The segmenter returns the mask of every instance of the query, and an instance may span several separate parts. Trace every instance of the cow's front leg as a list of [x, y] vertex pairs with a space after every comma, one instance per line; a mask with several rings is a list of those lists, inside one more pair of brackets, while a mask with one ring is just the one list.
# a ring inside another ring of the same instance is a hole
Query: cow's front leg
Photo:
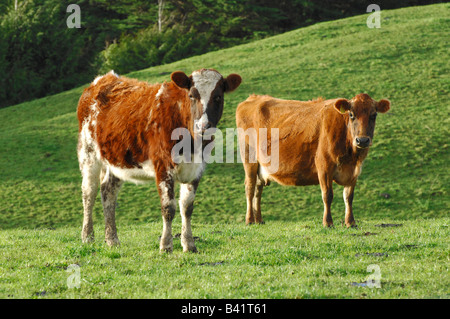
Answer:
[[182, 221], [181, 243], [183, 247], [183, 252], [197, 252], [192, 233], [191, 226], [191, 218], [193, 210], [193, 206], [195, 195], [199, 182], [195, 180], [195, 182], [188, 184], [181, 184], [180, 191], [180, 198], [179, 202]]
[[353, 214], [352, 207], [353, 198], [355, 185], [350, 185], [352, 186], [346, 186], [344, 187], [343, 196], [345, 204], [345, 223], [347, 227], [356, 227], [356, 226]]
[[331, 214], [331, 205], [333, 198], [333, 194], [332, 183], [333, 181], [330, 175], [325, 173], [321, 174], [319, 172], [319, 181], [322, 193], [322, 197], [324, 205], [323, 224], [325, 227], [329, 227], [333, 226], [333, 222]]
[[161, 208], [163, 223], [163, 230], [160, 243], [160, 252], [173, 252], [172, 222], [175, 215], [176, 207], [176, 202], [174, 198], [174, 183], [173, 179], [166, 175], [156, 177], [157, 182], [158, 190], [160, 196]]

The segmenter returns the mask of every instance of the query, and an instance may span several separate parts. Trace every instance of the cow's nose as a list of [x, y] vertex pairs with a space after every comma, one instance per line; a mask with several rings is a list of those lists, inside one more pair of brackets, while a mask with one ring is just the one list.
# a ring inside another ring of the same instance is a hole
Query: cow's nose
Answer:
[[368, 137], [357, 137], [356, 140], [356, 145], [362, 148], [368, 147], [370, 144], [370, 138]]

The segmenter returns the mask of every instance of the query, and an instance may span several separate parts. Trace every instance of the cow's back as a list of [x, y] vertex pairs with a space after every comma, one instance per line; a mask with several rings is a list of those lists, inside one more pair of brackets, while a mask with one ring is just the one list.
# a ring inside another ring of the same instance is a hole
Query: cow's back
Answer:
[[237, 109], [236, 116], [237, 127], [241, 127], [245, 130], [252, 128], [258, 129], [263, 128], [269, 129], [274, 128], [279, 129], [279, 160], [278, 171], [269, 176], [265, 174], [264, 166], [268, 166], [272, 163], [264, 164], [260, 164], [260, 173], [264, 179], [273, 180], [283, 185], [309, 185], [318, 183], [317, 172], [315, 165], [315, 159], [318, 148], [322, 125], [323, 114], [331, 107], [334, 100], [325, 100], [321, 99], [305, 102], [301, 101], [277, 99], [269, 96], [259, 96], [253, 95], [239, 105]]
[[243, 125], [238, 126], [246, 129], [250, 127], [255, 127], [280, 128], [280, 137], [284, 135], [281, 131], [286, 133], [295, 131], [295, 133], [311, 134], [314, 135], [314, 128], [320, 120], [319, 114], [324, 106], [325, 101], [321, 99], [307, 102], [292, 100], [286, 100], [274, 98], [266, 95], [264, 96], [252, 95], [245, 101], [240, 104], [237, 109], [237, 122]]

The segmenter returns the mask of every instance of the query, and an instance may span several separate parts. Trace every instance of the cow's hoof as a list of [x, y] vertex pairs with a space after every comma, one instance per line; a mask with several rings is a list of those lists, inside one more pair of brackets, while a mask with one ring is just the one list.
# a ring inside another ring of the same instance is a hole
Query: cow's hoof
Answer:
[[160, 246], [160, 253], [172, 253], [173, 251], [173, 247], [161, 248]]
[[86, 234], [82, 233], [82, 243], [91, 243], [95, 241], [95, 237], [93, 232], [89, 234]]
[[193, 247], [189, 247], [183, 248], [183, 252], [185, 252], [198, 253], [198, 251], [196, 247], [194, 245]]
[[118, 238], [116, 237], [114, 238], [106, 238], [105, 241], [109, 247], [120, 246], [120, 242]]
[[165, 243], [162, 241], [160, 244], [160, 252], [163, 253], [172, 253], [173, 251], [173, 243], [171, 239], [170, 241]]
[[246, 222], [247, 227], [248, 226], [255, 225], [263, 225], [266, 223], [263, 221], [259, 221], [261, 222]]
[[191, 236], [187, 237], [187, 238], [182, 235], [181, 236], [181, 244], [183, 248], [183, 252], [191, 252], [196, 253], [197, 251], [197, 249], [194, 242], [195, 238]]
[[165, 237], [161, 236], [160, 239], [160, 252], [165, 252], [169, 253], [173, 252], [173, 236], [171, 235], [169, 235]]
[[342, 225], [344, 225], [348, 228], [357, 228], [357, 226], [355, 220], [346, 220], [342, 222]]

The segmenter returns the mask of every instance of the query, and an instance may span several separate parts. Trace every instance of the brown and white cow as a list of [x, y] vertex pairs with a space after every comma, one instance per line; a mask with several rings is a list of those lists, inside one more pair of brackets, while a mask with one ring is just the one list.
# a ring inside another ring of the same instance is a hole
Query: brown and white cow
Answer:
[[[256, 129], [256, 134], [260, 136], [258, 128], [278, 128], [278, 145], [272, 145], [269, 138], [267, 148], [278, 149], [277, 171], [268, 170], [270, 163], [261, 163], [259, 145], [250, 143], [251, 139], [246, 135], [242, 137], [241, 147], [245, 173], [245, 186], [247, 201], [246, 223], [262, 223], [260, 203], [263, 187], [273, 181], [283, 185], [299, 186], [320, 184], [324, 206], [323, 224], [328, 227], [333, 225], [330, 208], [333, 197], [332, 181], [344, 186], [345, 223], [348, 228], [355, 225], [352, 209], [354, 189], [364, 161], [372, 144], [377, 113], [386, 113], [390, 108], [390, 101], [383, 99], [377, 102], [365, 94], [359, 94], [350, 100], [342, 99], [325, 100], [321, 99], [305, 102], [301, 101], [277, 99], [269, 96], [261, 96], [253, 95], [239, 105], [236, 112], [236, 121], [238, 130], [246, 131], [250, 128]], [[256, 161], [250, 161], [251, 153], [255, 154]]]
[[78, 156], [82, 179], [82, 195], [84, 210], [82, 237], [83, 242], [88, 242], [94, 239], [92, 212], [99, 184], [100, 183], [105, 222], [105, 239], [108, 245], [119, 244], [115, 221], [115, 211], [117, 195], [124, 180], [142, 184], [155, 179], [160, 198], [164, 225], [159, 250], [169, 252], [173, 250], [172, 232], [171, 228], [176, 208], [174, 189], [175, 182], [181, 182], [179, 203], [182, 220], [182, 228], [181, 241], [184, 251], [196, 251], [191, 229], [191, 217], [196, 190], [205, 167], [205, 161], [175, 162], [171, 155], [171, 150], [178, 141], [172, 139], [173, 131], [180, 128], [187, 128], [191, 140], [200, 139], [206, 130], [217, 125], [221, 117], [224, 103], [223, 94], [234, 90], [241, 84], [241, 77], [234, 73], [225, 78], [217, 71], [210, 69], [195, 70], [190, 77], [179, 71], [171, 74], [171, 82], [153, 85], [117, 75], [113, 72], [97, 78], [83, 93], [78, 103], [79, 136], [78, 147]]

